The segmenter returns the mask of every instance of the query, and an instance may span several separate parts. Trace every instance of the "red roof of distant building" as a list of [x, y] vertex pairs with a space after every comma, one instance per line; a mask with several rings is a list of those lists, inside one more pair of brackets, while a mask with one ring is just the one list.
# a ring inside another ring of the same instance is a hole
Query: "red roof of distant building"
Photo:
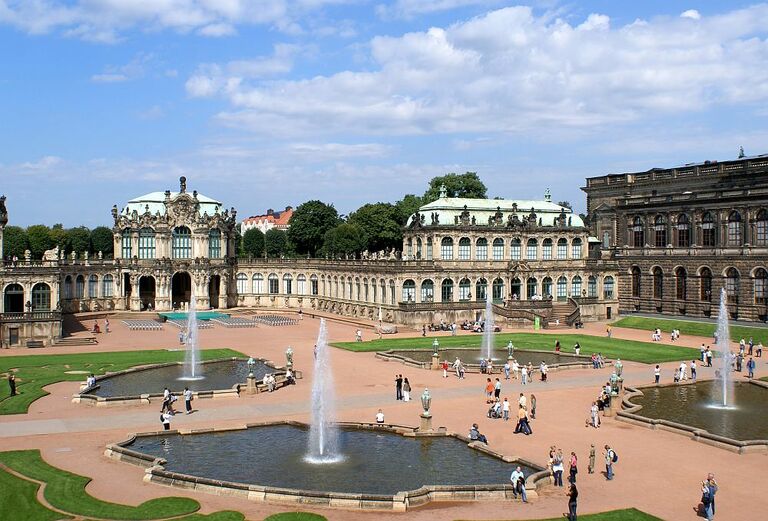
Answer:
[[289, 206], [283, 211], [279, 212], [275, 212], [270, 208], [265, 215], [252, 216], [245, 219], [243, 222], [247, 224], [266, 222], [272, 223], [275, 227], [282, 228], [287, 228], [290, 220], [293, 214], [293, 208]]

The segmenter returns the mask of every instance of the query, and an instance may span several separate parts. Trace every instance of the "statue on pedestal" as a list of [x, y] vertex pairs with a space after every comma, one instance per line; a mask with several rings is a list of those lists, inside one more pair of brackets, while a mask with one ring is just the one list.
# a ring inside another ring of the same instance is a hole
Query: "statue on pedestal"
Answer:
[[431, 401], [431, 396], [427, 387], [421, 395], [421, 401], [423, 409], [422, 417], [430, 417], [431, 415], [430, 411]]
[[614, 365], [615, 372], [618, 378], [621, 378], [622, 376], [623, 369], [623, 365], [620, 359], [618, 357]]
[[432, 344], [433, 350], [433, 356], [438, 354], [439, 346], [439, 342], [437, 338], [435, 338]]
[[291, 346], [289, 346], [286, 351], [285, 353], [286, 359], [286, 365], [289, 369], [292, 368], [293, 364], [293, 350]]

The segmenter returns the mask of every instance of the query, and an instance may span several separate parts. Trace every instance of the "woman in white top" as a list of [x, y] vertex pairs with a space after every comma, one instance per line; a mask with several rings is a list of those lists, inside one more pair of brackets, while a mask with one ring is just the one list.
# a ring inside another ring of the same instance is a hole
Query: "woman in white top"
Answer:
[[380, 409], [379, 409], [376, 415], [376, 423], [379, 424], [383, 424], [384, 422], [384, 414], [382, 410]]

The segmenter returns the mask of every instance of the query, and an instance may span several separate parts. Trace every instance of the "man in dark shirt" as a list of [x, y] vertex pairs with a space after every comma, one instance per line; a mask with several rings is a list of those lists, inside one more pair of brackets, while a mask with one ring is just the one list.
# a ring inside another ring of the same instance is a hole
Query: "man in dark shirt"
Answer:
[[402, 388], [403, 383], [403, 379], [402, 375], [396, 375], [395, 384], [396, 382], [396, 400], [401, 400], [403, 399]]

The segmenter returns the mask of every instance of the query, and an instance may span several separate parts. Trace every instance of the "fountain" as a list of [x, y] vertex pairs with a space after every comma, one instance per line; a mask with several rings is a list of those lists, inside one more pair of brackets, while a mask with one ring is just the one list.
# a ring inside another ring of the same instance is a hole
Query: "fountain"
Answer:
[[335, 393], [331, 368], [327, 338], [327, 331], [325, 319], [321, 319], [314, 364], [313, 384], [311, 399], [311, 422], [307, 454], [305, 459], [308, 463], [319, 464], [336, 463], [344, 460], [343, 456], [339, 453], [338, 442], [338, 427], [334, 424], [335, 418]]
[[189, 381], [199, 380], [204, 378], [201, 373], [200, 358], [198, 344], [198, 329], [195, 293], [193, 288], [191, 292], [189, 311], [187, 319], [186, 350], [185, 354], [184, 375], [180, 380]]
[[721, 393], [721, 400], [715, 405], [718, 407], [727, 408], [733, 406], [733, 384], [731, 380], [730, 369], [731, 356], [730, 347], [730, 334], [728, 321], [727, 294], [725, 288], [722, 288], [720, 302], [717, 329], [717, 346], [720, 354], [719, 363], [719, 371], [718, 382]]
[[492, 300], [490, 296], [486, 294], [485, 324], [483, 333], [482, 350], [482, 357], [487, 360], [491, 360], [493, 358], [492, 353], [494, 348], [493, 343], [494, 324], [492, 310]]

